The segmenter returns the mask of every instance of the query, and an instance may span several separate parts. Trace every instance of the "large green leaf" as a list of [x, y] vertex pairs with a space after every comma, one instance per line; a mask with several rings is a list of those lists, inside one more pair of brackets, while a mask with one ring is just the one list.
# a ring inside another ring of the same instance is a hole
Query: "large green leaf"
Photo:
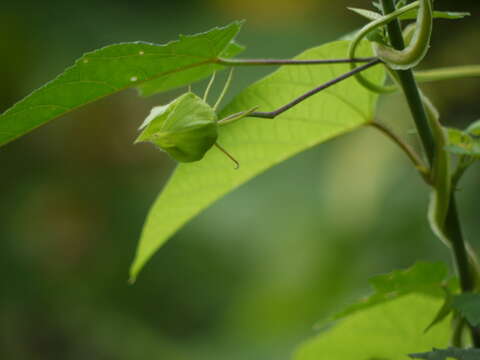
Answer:
[[207, 76], [220, 67], [214, 63], [219, 56], [232, 56], [240, 51], [241, 47], [232, 41], [241, 27], [242, 22], [235, 22], [225, 27], [213, 29], [207, 32], [190, 36], [181, 36], [179, 40], [163, 45], [138, 42], [111, 45], [85, 54], [63, 73], [53, 80], [31, 94], [0, 115], [0, 145], [19, 137], [39, 126], [76, 108], [127, 88], [138, 87], [142, 93], [147, 95], [177, 87], [193, 82]]
[[[355, 79], [350, 78], [308, 99], [274, 119], [245, 118], [220, 129], [219, 143], [239, 160], [240, 170], [234, 170], [230, 160], [215, 148], [209, 151], [203, 160], [195, 163], [179, 165], [151, 209], [146, 221], [131, 272], [131, 280], [134, 280], [142, 266], [165, 241], [185, 223], [220, 197], [265, 170], [304, 150], [343, 133], [348, 132], [372, 120], [377, 97], [357, 83]], [[269, 76], [246, 89], [223, 112], [221, 118], [227, 114], [249, 109], [258, 105], [260, 111], [274, 110], [309, 90], [349, 70], [349, 64], [299, 66], [283, 67]], [[300, 59], [329, 59], [346, 56], [348, 45], [348, 41], [339, 41], [308, 50], [299, 56]], [[385, 76], [382, 67], [378, 66], [368, 70], [365, 74], [371, 81], [381, 82]], [[371, 56], [371, 48], [368, 42], [364, 42], [360, 50], [359, 56]]]
[[321, 333], [301, 346], [295, 357], [295, 360], [316, 360], [320, 359], [337, 360], [407, 360], [410, 353], [428, 351], [435, 347], [444, 347], [448, 344], [451, 331], [448, 319], [444, 320], [425, 335], [424, 328], [429, 324], [436, 311], [441, 305], [441, 300], [421, 294], [411, 294], [357, 312], [342, 320], [328, 331]]

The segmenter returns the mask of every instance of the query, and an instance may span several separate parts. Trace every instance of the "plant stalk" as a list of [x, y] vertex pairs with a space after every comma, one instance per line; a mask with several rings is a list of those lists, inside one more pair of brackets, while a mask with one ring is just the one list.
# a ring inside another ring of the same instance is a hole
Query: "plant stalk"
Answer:
[[[452, 192], [448, 211], [445, 224], [445, 230], [452, 244], [452, 249], [456, 268], [460, 278], [461, 286], [463, 292], [473, 291], [475, 286], [474, 279], [469, 262], [466, 246], [464, 241], [458, 214], [454, 192]], [[421, 97], [412, 70], [405, 70], [397, 71], [399, 81], [403, 90], [415, 122], [426, 154], [430, 164], [432, 164], [435, 154], [435, 140], [430, 129]], [[398, 50], [404, 49], [404, 43], [400, 26], [399, 21], [395, 20], [387, 25], [387, 29], [391, 45]], [[474, 347], [480, 348], [480, 332], [478, 328], [470, 327], [470, 330]], [[387, 14], [395, 10], [395, 5], [394, 0], [381, 0], [384, 13]]]
[[351, 63], [365, 63], [370, 62], [377, 59], [376, 57], [369, 57], [365, 58], [357, 58], [353, 59], [347, 58], [341, 59], [315, 59], [307, 60], [285, 59], [241, 59], [219, 58], [215, 61], [218, 64], [228, 66], [255, 66], [262, 65], [266, 66], [277, 65], [305, 65], [328, 64]]
[[[450, 204], [445, 223], [445, 230], [449, 239], [450, 239], [452, 246], [454, 260], [459, 275], [462, 292], [472, 292], [475, 287], [475, 279], [472, 273], [472, 269], [469, 262], [469, 258], [466, 246], [461, 229], [454, 192], [451, 193]], [[469, 325], [473, 346], [476, 348], [480, 348], [480, 328]]]
[[[427, 117], [420, 94], [413, 72], [410, 70], [399, 70], [395, 72], [398, 74], [398, 79], [403, 90], [406, 98], [420, 137], [430, 165], [433, 161], [434, 155], [434, 141], [432, 133], [428, 123]], [[392, 20], [387, 26], [388, 33], [391, 44], [396, 50], [401, 50], [405, 47], [400, 25], [398, 20]], [[395, 5], [393, 0], [382, 0], [382, 5], [384, 13], [387, 14], [395, 10]]]

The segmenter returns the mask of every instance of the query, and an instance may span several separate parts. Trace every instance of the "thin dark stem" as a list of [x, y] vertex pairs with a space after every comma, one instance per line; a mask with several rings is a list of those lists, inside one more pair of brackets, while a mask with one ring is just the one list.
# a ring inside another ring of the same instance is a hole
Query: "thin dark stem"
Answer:
[[429, 172], [427, 168], [422, 160], [414, 150], [396, 134], [387, 127], [375, 121], [374, 121], [367, 124], [377, 129], [392, 140], [395, 143], [399, 146], [411, 161], [419, 172], [425, 182], [430, 183], [431, 181], [429, 176]]
[[269, 112], [252, 112], [248, 117], [267, 118], [272, 119], [310, 97], [315, 94], [337, 83], [342, 81], [355, 74], [365, 70], [377, 64], [381, 63], [380, 59], [375, 59], [375, 60], [354, 69], [311, 90], [300, 96], [289, 103], [281, 107], [276, 110]]
[[348, 58], [338, 59], [317, 59], [305, 60], [283, 59], [240, 59], [218, 58], [215, 62], [222, 65], [233, 66], [255, 66], [262, 65], [266, 66], [277, 65], [304, 65], [327, 64], [350, 63], [363, 63], [370, 62], [376, 59], [375, 57], [368, 57], [366, 58], [360, 58], [352, 59]]
[[[460, 278], [462, 291], [466, 292], [474, 290], [475, 283], [472, 272], [465, 243], [461, 229], [454, 192], [452, 192], [448, 211], [445, 224], [445, 231], [452, 244], [452, 249], [456, 267]], [[399, 81], [408, 103], [419, 133], [421, 140], [429, 161], [431, 165], [435, 155], [435, 141], [431, 131], [417, 84], [411, 70], [405, 70], [403, 71], [397, 71]], [[393, 47], [399, 50], [404, 49], [404, 43], [399, 22], [400, 21], [396, 20], [389, 23], [387, 27], [389, 38]], [[381, 0], [384, 14], [392, 13], [395, 9], [395, 5], [394, 0]], [[470, 327], [472, 340], [475, 347], [480, 347], [480, 332], [478, 328]]]

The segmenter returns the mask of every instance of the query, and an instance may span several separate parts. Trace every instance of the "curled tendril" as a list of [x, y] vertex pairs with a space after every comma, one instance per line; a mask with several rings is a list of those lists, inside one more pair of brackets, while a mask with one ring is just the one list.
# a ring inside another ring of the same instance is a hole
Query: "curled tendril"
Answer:
[[[407, 47], [402, 50], [396, 50], [388, 46], [381, 44], [377, 44], [375, 49], [379, 58], [387, 64], [390, 69], [405, 69], [415, 66], [424, 57], [427, 50], [428, 50], [433, 18], [431, 0], [419, 0], [372, 21], [363, 27], [356, 35], [350, 44], [348, 52], [349, 58], [354, 58], [357, 46], [366, 36], [381, 27], [396, 19], [403, 14], [413, 10], [419, 8], [415, 29]], [[360, 84], [370, 90], [377, 93], [389, 93], [397, 90], [397, 86], [386, 86], [373, 83], [368, 80], [359, 73], [355, 77]], [[351, 67], [355, 68], [355, 63], [351, 63]]]
[[393, 49], [392, 47], [381, 44], [376, 44], [375, 49], [378, 57], [386, 63], [390, 67], [396, 70], [404, 70], [409, 69], [417, 65], [424, 57], [428, 51], [432, 29], [433, 17], [432, 0], [420, 0], [418, 13], [416, 21], [415, 31], [410, 42], [404, 49], [400, 50]]
[[416, 24], [414, 23], [410, 23], [412, 24], [407, 25], [402, 32], [402, 34], [405, 44], [410, 44], [412, 40], [416, 29]]

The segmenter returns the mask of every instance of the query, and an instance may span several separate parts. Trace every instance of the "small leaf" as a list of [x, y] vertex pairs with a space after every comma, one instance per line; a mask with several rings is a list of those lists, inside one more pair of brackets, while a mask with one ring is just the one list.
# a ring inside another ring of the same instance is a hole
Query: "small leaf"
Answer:
[[480, 158], [480, 139], [477, 139], [475, 134], [479, 131], [479, 127], [480, 127], [477, 123], [473, 123], [465, 132], [461, 130], [452, 128], [447, 128], [448, 136], [448, 145], [446, 146], [446, 150], [453, 154], [457, 155], [468, 156], [475, 158]]
[[435, 347], [443, 347], [448, 345], [451, 329], [447, 318], [426, 334], [422, 333], [435, 314], [435, 310], [441, 305], [441, 300], [418, 294], [410, 294], [403, 297], [359, 311], [339, 321], [329, 330], [319, 334], [301, 346], [294, 357], [295, 360], [368, 360], [372, 359], [405, 360], [408, 353], [426, 351]]
[[[188, 164], [180, 164], [153, 205], [145, 223], [130, 274], [132, 282], [142, 267], [161, 245], [183, 225], [219, 198], [269, 168], [289, 158], [298, 153], [336, 136], [353, 130], [371, 121], [377, 96], [365, 89], [351, 78], [327, 89], [292, 108], [274, 119], [246, 118], [221, 127], [219, 133], [219, 143], [231, 152], [241, 164], [240, 170], [233, 170], [228, 161], [220, 151], [210, 150], [201, 161]], [[235, 98], [233, 102], [222, 111], [219, 118], [258, 106], [260, 111], [269, 111], [274, 110], [323, 83], [350, 70], [349, 64], [334, 64], [336, 65], [282, 67], [270, 75], [249, 87]], [[348, 41], [338, 41], [308, 50], [297, 59], [330, 59], [344, 56], [349, 45]], [[375, 67], [363, 73], [372, 81], [380, 82], [384, 79], [385, 73], [383, 67]], [[371, 44], [365, 40], [359, 52], [359, 56], [372, 56]]]
[[480, 325], [480, 294], [476, 293], [464, 293], [455, 296], [452, 305], [471, 325], [476, 327]]
[[460, 360], [476, 360], [480, 359], [480, 349], [463, 349], [451, 347], [447, 349], [433, 349], [433, 351], [423, 353], [411, 354], [409, 356], [414, 359], [435, 360], [447, 360], [451, 359]]
[[181, 36], [180, 40], [161, 45], [140, 42], [115, 44], [85, 54], [61, 75], [35, 91], [0, 115], [0, 145], [19, 137], [47, 122], [86, 104], [128, 88], [139, 87], [149, 94], [162, 90], [166, 90], [187, 84], [209, 75], [219, 67], [214, 64], [219, 55], [232, 54], [239, 50], [238, 45], [231, 43], [241, 27], [242, 22], [234, 22], [224, 28], [215, 28], [207, 32], [190, 36]]
[[453, 145], [449, 145], [444, 148], [448, 151], [448, 152], [455, 155], [466, 156], [472, 156], [472, 151], [468, 149], [467, 149], [463, 146]]
[[445, 286], [448, 274], [448, 270], [445, 264], [440, 262], [434, 263], [418, 262], [408, 269], [404, 270], [397, 270], [387, 274], [375, 276], [369, 280], [374, 290], [374, 294], [359, 302], [348, 307], [343, 311], [336, 315], [334, 319], [342, 318], [358, 311], [363, 310], [381, 303], [387, 302], [402, 296], [412, 293], [422, 293], [438, 297], [444, 297], [443, 285]]
[[348, 7], [346, 8], [372, 21], [382, 17], [382, 14], [378, 13], [377, 12], [365, 9], [350, 7]]

